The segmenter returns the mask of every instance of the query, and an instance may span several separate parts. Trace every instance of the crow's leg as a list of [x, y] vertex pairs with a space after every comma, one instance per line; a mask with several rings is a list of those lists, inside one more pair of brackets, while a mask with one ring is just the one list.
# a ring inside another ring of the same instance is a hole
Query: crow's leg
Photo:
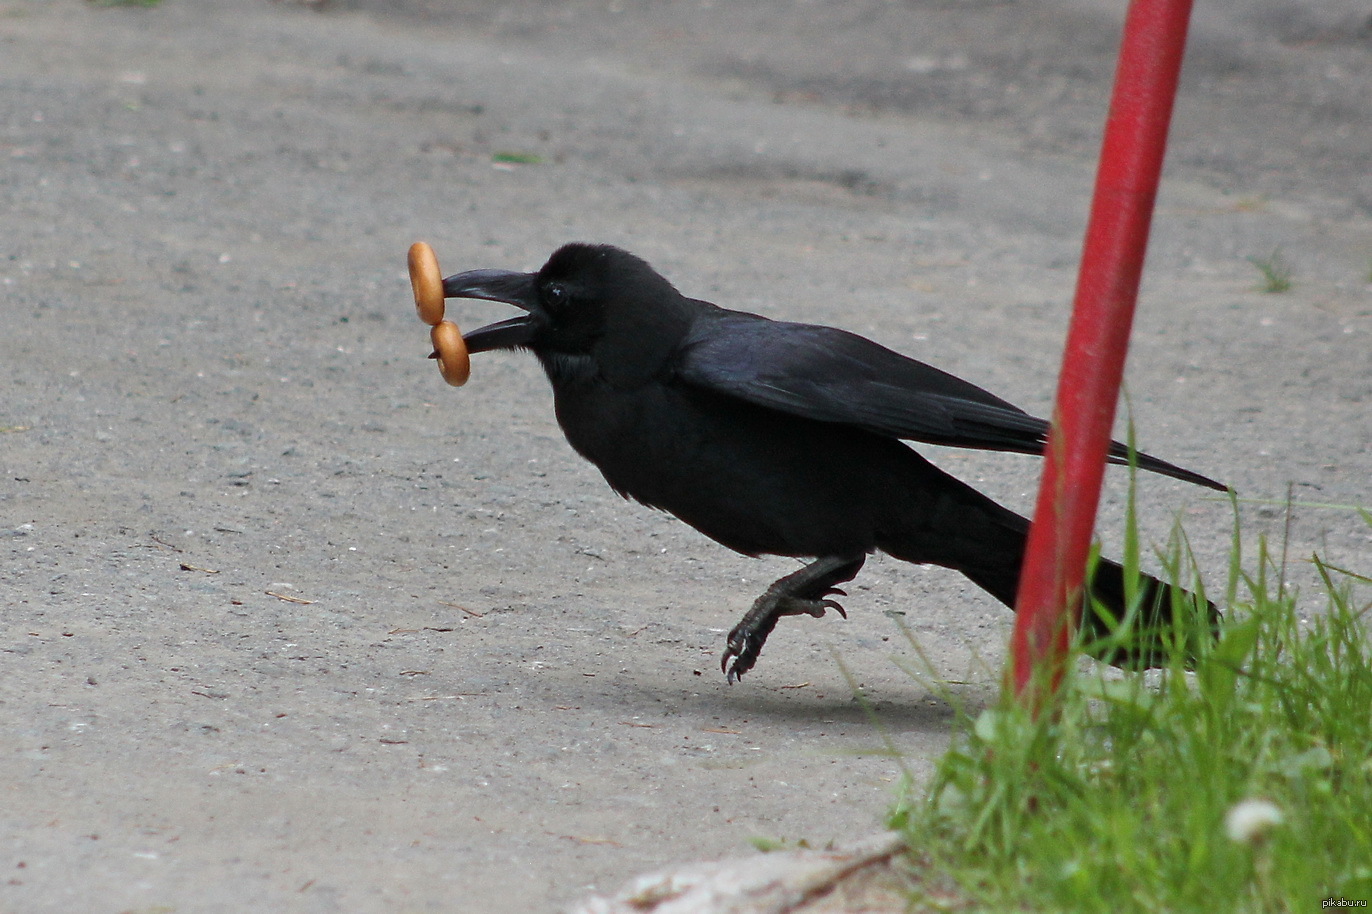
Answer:
[[803, 614], [819, 618], [831, 607], [846, 618], [846, 614], [840, 604], [826, 597], [833, 594], [846, 595], [834, 585], [852, 580], [863, 566], [866, 555], [855, 557], [847, 556], [825, 556], [774, 582], [728, 635], [726, 648], [721, 661], [721, 671], [727, 670], [727, 678], [730, 683], [737, 681], [754, 666], [766, 640], [782, 616]]

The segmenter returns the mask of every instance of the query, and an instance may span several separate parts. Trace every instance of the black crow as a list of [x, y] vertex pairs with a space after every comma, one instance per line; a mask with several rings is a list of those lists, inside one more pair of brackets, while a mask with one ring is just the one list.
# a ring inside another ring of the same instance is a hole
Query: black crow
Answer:
[[[1041, 455], [1049, 424], [965, 381], [841, 329], [778, 321], [688, 298], [640, 258], [614, 247], [576, 243], [559, 248], [536, 274], [480, 269], [445, 278], [444, 296], [509, 302], [527, 313], [465, 334], [469, 352], [525, 348], [535, 354], [551, 383], [557, 420], [573, 448], [600, 469], [610, 486], [623, 496], [671, 513], [709, 537], [743, 554], [803, 557], [814, 561], [773, 583], [729, 634], [721, 665], [731, 683], [751, 669], [779, 617], [844, 612], [834, 598], [877, 548], [901, 560], [955, 568], [1010, 607], [1014, 605], [1029, 522], [931, 464], [901, 440]], [[1158, 662], [1158, 631], [1170, 628], [1174, 597], [1167, 585], [1145, 576], [1137, 594], [1141, 631], [1153, 633], [1105, 658], [1121, 666], [1142, 667]], [[1090, 592], [1114, 620], [1125, 618], [1127, 602], [1121, 566], [1102, 559], [1096, 566]], [[1223, 491], [1221, 483], [1140, 452], [1133, 457], [1140, 468]], [[1107, 634], [1116, 624], [1092, 610], [1088, 600], [1085, 625], [1095, 635]], [[1129, 450], [1116, 441], [1109, 452], [1112, 463], [1129, 463]]]

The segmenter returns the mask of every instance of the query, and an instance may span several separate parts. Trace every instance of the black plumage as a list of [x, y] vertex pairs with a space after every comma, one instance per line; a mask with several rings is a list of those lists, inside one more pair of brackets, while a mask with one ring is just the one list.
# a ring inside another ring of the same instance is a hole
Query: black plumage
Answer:
[[[1041, 455], [1049, 424], [965, 381], [844, 330], [772, 320], [685, 297], [644, 261], [614, 246], [571, 244], [560, 248], [536, 274], [481, 269], [445, 278], [444, 296], [502, 300], [527, 313], [466, 334], [470, 352], [521, 347], [534, 353], [551, 381], [557, 420], [575, 450], [598, 467], [616, 492], [674, 515], [724, 545], [747, 555], [775, 554], [815, 560], [773, 584], [729, 635], [722, 663], [731, 682], [750, 669], [780, 616], [843, 610], [833, 598], [877, 548], [899, 559], [953, 568], [1013, 607], [1029, 522], [926, 461], [902, 440]], [[1158, 661], [1158, 631], [1170, 628], [1173, 606], [1194, 602], [1151, 577], [1140, 582], [1139, 638], [1107, 659], [1122, 665], [1143, 666]], [[1117, 619], [1126, 613], [1125, 585], [1120, 565], [1101, 559], [1091, 586], [1093, 596]], [[1133, 457], [1140, 468], [1223, 491], [1221, 483], [1140, 452]], [[1103, 635], [1111, 626], [1100, 614], [1086, 613], [1087, 630]], [[1128, 463], [1128, 448], [1116, 441], [1110, 451], [1111, 462]]]

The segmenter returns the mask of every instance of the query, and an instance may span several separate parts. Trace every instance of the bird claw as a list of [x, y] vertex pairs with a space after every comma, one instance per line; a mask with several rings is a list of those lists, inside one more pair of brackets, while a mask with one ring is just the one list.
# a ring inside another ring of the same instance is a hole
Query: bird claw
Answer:
[[827, 609], [833, 609], [846, 619], [846, 612], [837, 601], [830, 599], [808, 599], [796, 597], [785, 597], [778, 600], [776, 604], [778, 616], [799, 615], [807, 615], [817, 619], [824, 616]]
[[736, 626], [729, 633], [721, 660], [721, 669], [731, 684], [737, 681], [754, 666], [767, 639], [781, 617], [792, 615], [808, 615], [815, 618], [823, 617], [830, 608], [847, 619], [846, 610], [835, 600], [827, 598], [831, 595], [846, 596], [844, 591], [833, 585], [851, 580], [863, 563], [863, 557], [849, 558], [831, 556], [819, 559], [796, 572], [774, 582]]
[[[846, 611], [837, 601], [830, 599], [810, 599], [788, 596], [776, 599], [772, 604], [770, 624], [755, 624], [747, 617], [729, 633], [721, 660], [721, 669], [730, 684], [738, 682], [744, 674], [754, 667], [768, 634], [778, 618], [790, 615], [808, 615], [815, 618], [823, 617], [828, 609], [833, 609], [846, 620]], [[832, 588], [829, 593], [844, 593]]]
[[721, 661], [721, 672], [725, 673], [727, 682], [731, 684], [739, 681], [744, 673], [748, 672], [754, 665], [760, 652], [761, 644], [741, 630], [744, 626], [740, 625], [730, 632]]

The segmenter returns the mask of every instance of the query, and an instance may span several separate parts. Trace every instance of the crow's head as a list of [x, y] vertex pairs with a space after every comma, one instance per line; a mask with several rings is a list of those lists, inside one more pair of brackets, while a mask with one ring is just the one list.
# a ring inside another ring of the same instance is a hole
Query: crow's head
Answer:
[[463, 335], [471, 353], [500, 349], [525, 348], [533, 351], [549, 370], [574, 363], [617, 383], [641, 380], [658, 372], [689, 324], [690, 304], [670, 283], [639, 257], [612, 246], [574, 243], [559, 248], [536, 274], [495, 270], [477, 270], [450, 276], [443, 280], [444, 297], [501, 301], [525, 310], [526, 314], [477, 329]]

